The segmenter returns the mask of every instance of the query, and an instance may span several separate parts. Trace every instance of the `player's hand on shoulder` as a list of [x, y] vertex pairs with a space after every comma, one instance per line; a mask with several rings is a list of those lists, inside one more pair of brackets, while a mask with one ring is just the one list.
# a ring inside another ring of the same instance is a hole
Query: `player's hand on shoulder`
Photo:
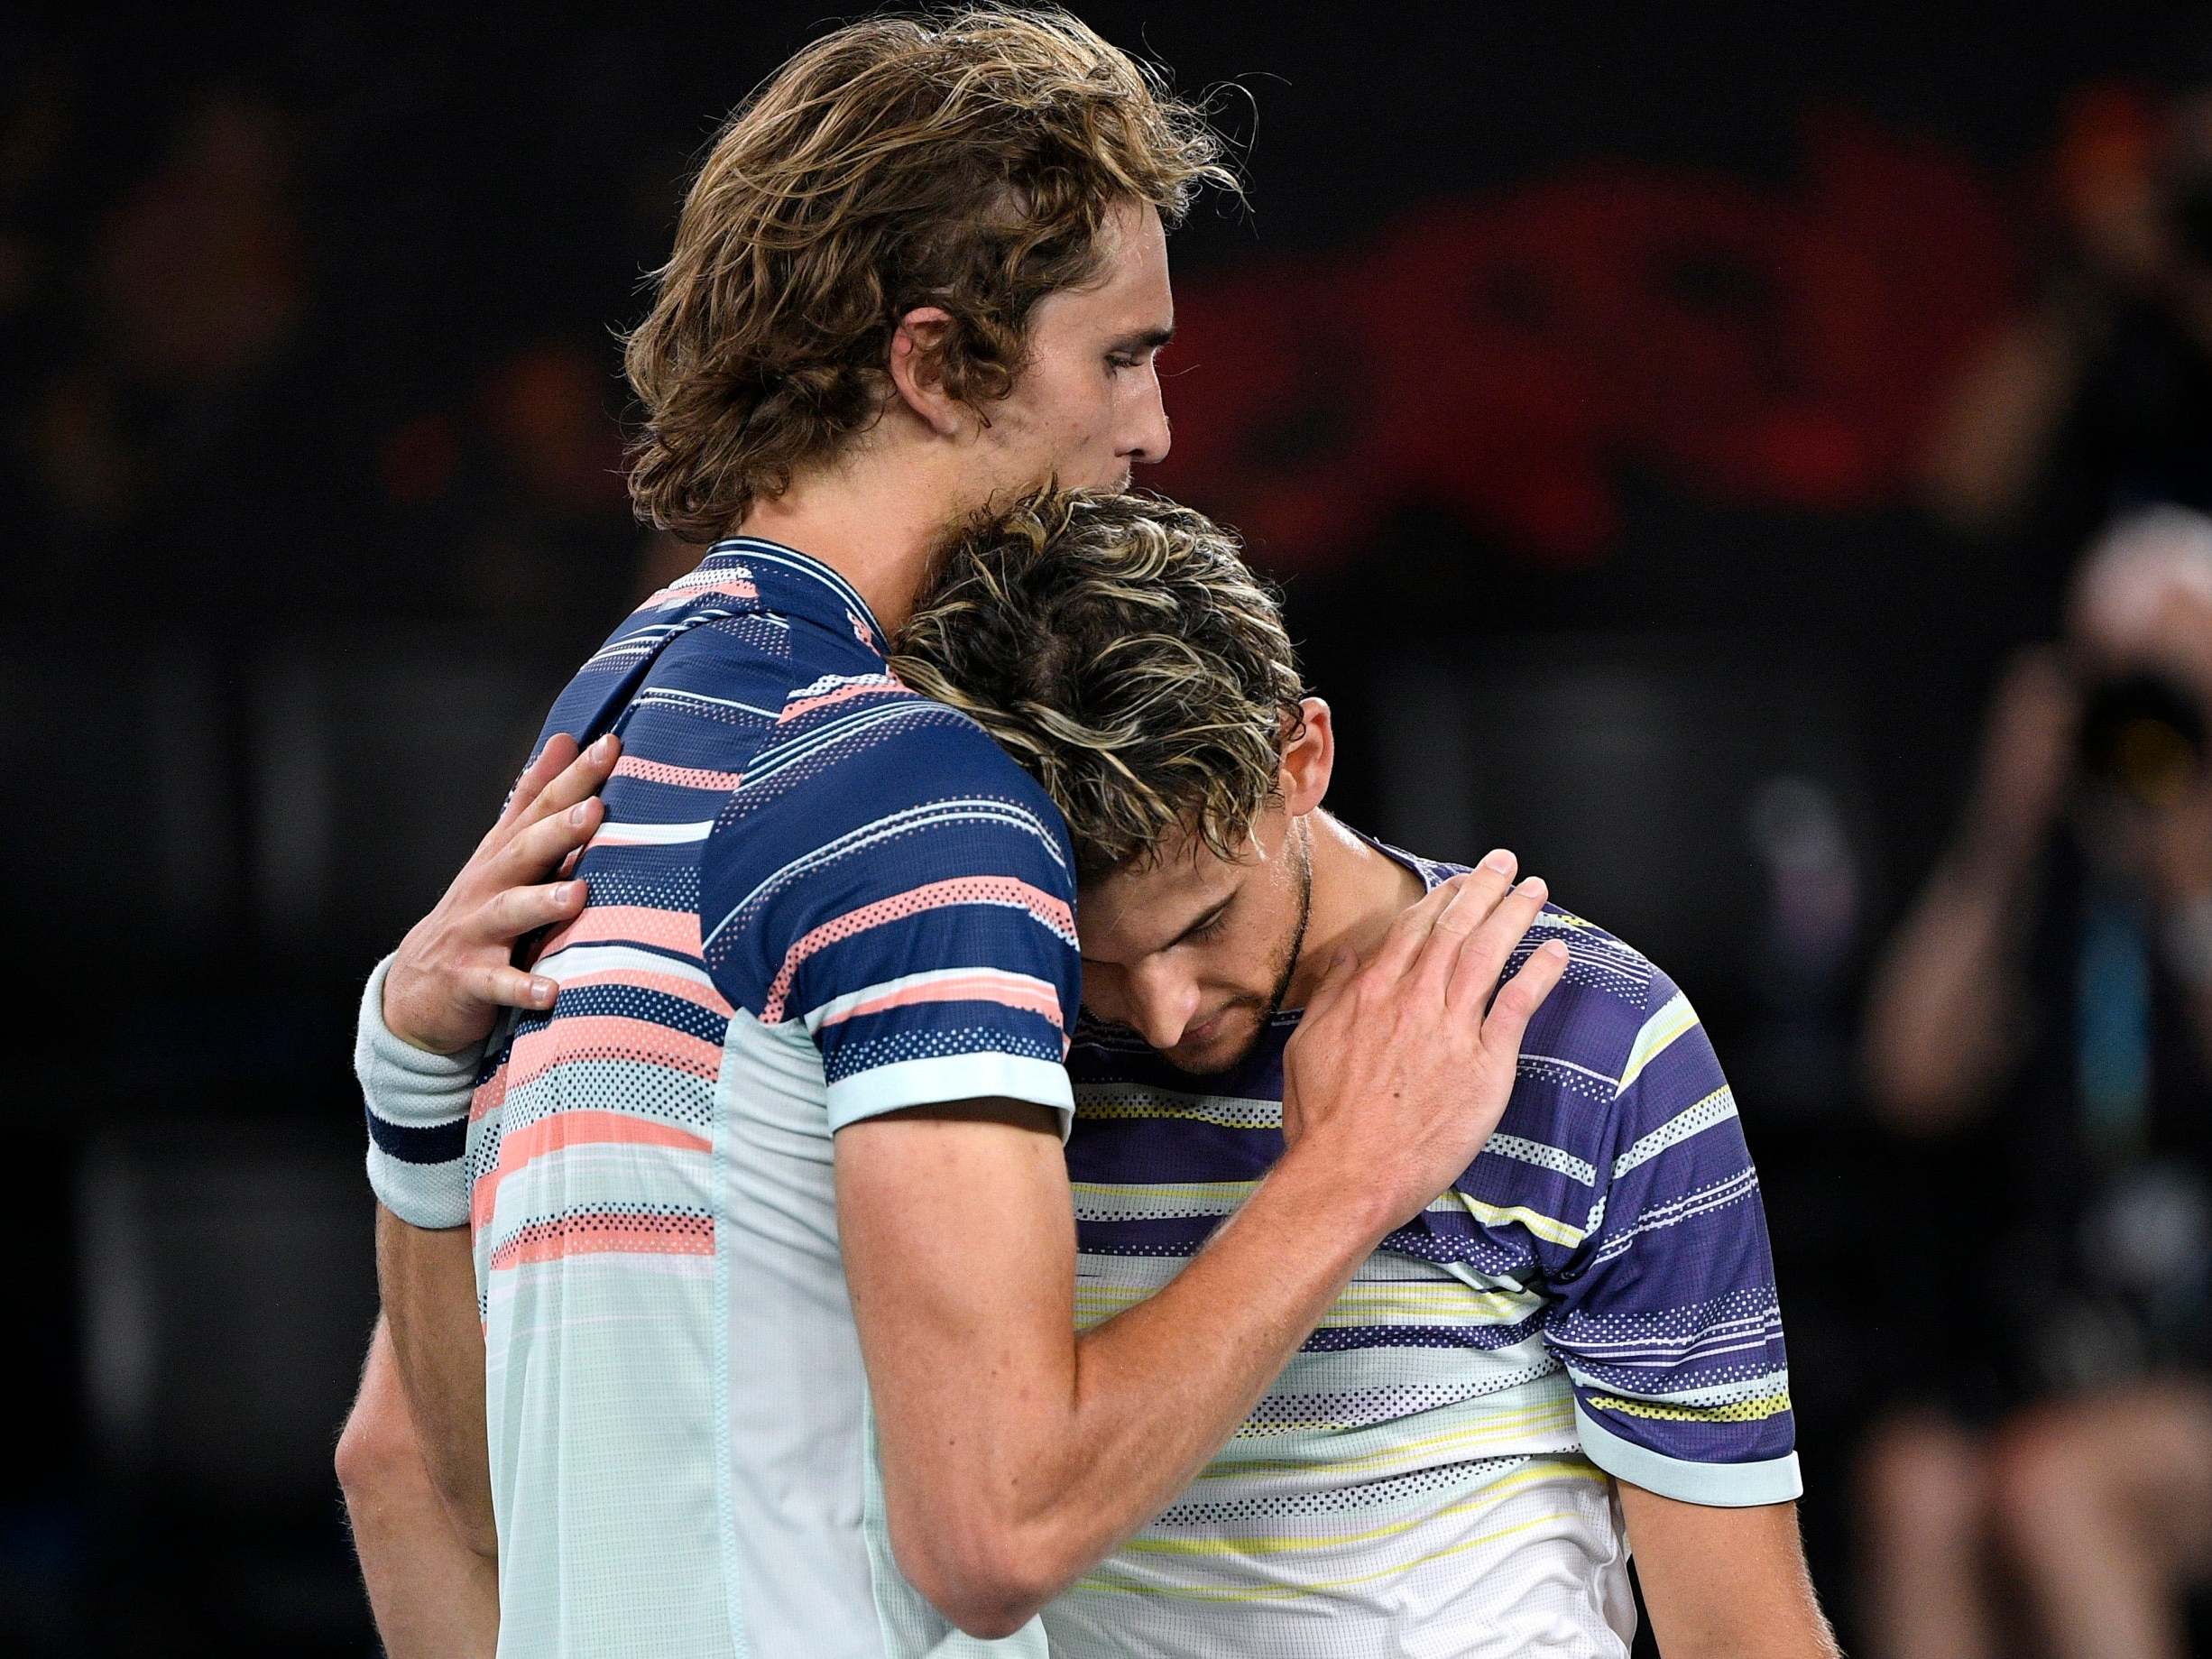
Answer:
[[1384, 1211], [1384, 1227], [1402, 1225], [1452, 1183], [1478, 1156], [1503, 1113], [1516, 1077], [1521, 1040], [1529, 1018], [1556, 985], [1568, 962], [1564, 945], [1553, 940], [1532, 954], [1502, 989], [1498, 978], [1543, 907], [1547, 890], [1539, 879], [1515, 884], [1516, 860], [1501, 850], [1477, 870], [1442, 883], [1398, 917], [1381, 945], [1363, 964], [1341, 956], [1310, 1002], [1286, 1056], [1284, 1119], [1292, 1155], [1324, 1155]]
[[502, 1008], [550, 1008], [558, 989], [552, 981], [513, 965], [514, 943], [538, 929], [573, 918], [585, 903], [585, 882], [561, 879], [600, 825], [604, 811], [598, 796], [620, 756], [620, 741], [610, 733], [582, 751], [565, 733], [551, 739], [519, 779], [501, 816], [438, 903], [406, 935], [386, 979], [383, 1009], [386, 1026], [403, 1040], [432, 1053], [456, 1053], [486, 1038]]

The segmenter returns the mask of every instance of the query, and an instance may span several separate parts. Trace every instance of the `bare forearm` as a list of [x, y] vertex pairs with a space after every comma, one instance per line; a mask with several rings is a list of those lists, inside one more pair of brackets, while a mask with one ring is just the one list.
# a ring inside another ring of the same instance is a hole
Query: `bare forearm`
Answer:
[[[956, 1303], [926, 1297], [940, 1234], [911, 1238], [902, 1262], [924, 1291], [903, 1306], [909, 1345], [959, 1358], [952, 1368], [901, 1366], [871, 1342], [887, 1323], [871, 1305], [875, 1276], [864, 1268], [853, 1279], [855, 1307], [878, 1404], [892, 1542], [902, 1567], [932, 1600], [973, 1635], [1006, 1635], [1168, 1502], [1228, 1438], [1385, 1230], [1363, 1218], [1321, 1147], [1285, 1159], [1182, 1273], [1154, 1296], [1078, 1337], [1072, 1305], [1073, 1277], [1008, 1275], [1034, 1316], [973, 1325]], [[1072, 1254], [1073, 1219], [1065, 1184], [1039, 1187], [1032, 1212], [999, 1216], [1007, 1248], [1036, 1251], [1056, 1233]], [[847, 1220], [848, 1266], [874, 1258], [866, 1232], [890, 1195], [841, 1165], [840, 1212]], [[903, 1180], [926, 1173], [950, 1185], [958, 1171], [930, 1160], [953, 1137], [926, 1133], [898, 1168]], [[1060, 1148], [1040, 1137], [1033, 1150], [1057, 1162]]]
[[379, 1634], [390, 1659], [488, 1659], [495, 1649], [498, 1621], [496, 1562], [465, 1542], [431, 1480], [420, 1452], [386, 1326], [380, 1323], [366, 1362], [360, 1393], [339, 1442], [337, 1466], [360, 1566]]
[[1379, 1240], [1381, 1231], [1349, 1216], [1341, 1177], [1314, 1179], [1315, 1163], [1293, 1159], [1277, 1170], [1181, 1274], [1158, 1294], [1084, 1334], [1075, 1344], [1074, 1391], [1066, 1420], [1046, 1442], [1058, 1454], [1054, 1491], [1038, 1491], [1040, 1516], [1069, 1575], [1079, 1572], [1156, 1515], [1198, 1474], [1249, 1413]]
[[471, 1548], [488, 1557], [496, 1552], [484, 1414], [484, 1356], [468, 1230], [429, 1230], [414, 1227], [378, 1206], [377, 1258], [380, 1292], [398, 1373], [429, 1479], [448, 1510], [457, 1534]]
[[1794, 1503], [1730, 1508], [1695, 1506], [1667, 1499], [1623, 1481], [1618, 1487], [1654, 1635], [1667, 1659], [1839, 1659], [1839, 1650], [1815, 1594], [1803, 1557]]

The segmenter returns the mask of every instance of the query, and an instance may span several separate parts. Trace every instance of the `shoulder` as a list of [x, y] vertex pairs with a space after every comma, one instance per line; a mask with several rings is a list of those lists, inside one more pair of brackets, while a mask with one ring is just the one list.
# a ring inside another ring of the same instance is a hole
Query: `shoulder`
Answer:
[[1599, 925], [1555, 905], [1547, 905], [1507, 969], [1514, 972], [1533, 949], [1554, 938], [1569, 948], [1568, 968], [1525, 1034], [1516, 1087], [1503, 1124], [1592, 1158], [1640, 1135], [1655, 1097], [1679, 1098], [1683, 1088], [1717, 1089], [1723, 1080], [1693, 1008], [1673, 979], [1641, 952]]
[[965, 714], [913, 693], [879, 665], [862, 672], [831, 671], [794, 682], [746, 777], [745, 787], [733, 804], [737, 814], [767, 813], [803, 797], [803, 811], [832, 834], [873, 825], [901, 834], [918, 822], [958, 822], [986, 834], [993, 825], [1032, 839], [1072, 868], [1064, 824], [1043, 790]]
[[1531, 1039], [1542, 1035], [1557, 1057], [1601, 1072], [1618, 1083], [1626, 1082], [1625, 1071], [1645, 1031], [1681, 994], [1672, 980], [1640, 951], [1600, 926], [1555, 904], [1546, 904], [1514, 961], [1514, 967], [1536, 947], [1553, 939], [1565, 945], [1570, 959], [1558, 986], [1531, 1026]]
[[1074, 861], [1064, 824], [1043, 791], [965, 714], [915, 695], [879, 668], [873, 672], [820, 675], [794, 685], [716, 821], [700, 864], [701, 913], [717, 962], [750, 939], [767, 963], [790, 939], [843, 917], [893, 918], [963, 899], [1035, 908], [1073, 937]]

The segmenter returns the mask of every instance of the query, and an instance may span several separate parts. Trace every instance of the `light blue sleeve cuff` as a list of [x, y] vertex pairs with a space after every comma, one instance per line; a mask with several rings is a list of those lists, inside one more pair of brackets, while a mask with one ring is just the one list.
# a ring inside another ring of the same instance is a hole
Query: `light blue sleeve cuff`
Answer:
[[422, 1229], [450, 1229], [468, 1224], [469, 1195], [465, 1157], [468, 1118], [482, 1049], [475, 1046], [456, 1055], [438, 1055], [412, 1046], [390, 1031], [382, 1016], [383, 990], [392, 957], [380, 962], [365, 987], [357, 1021], [354, 1066], [364, 1094], [369, 1134], [366, 1172], [379, 1202], [401, 1219]]
[[1066, 1071], [1061, 1064], [1032, 1057], [987, 1052], [903, 1061], [871, 1068], [830, 1084], [827, 1091], [828, 1120], [833, 1131], [867, 1118], [904, 1108], [997, 1097], [1046, 1106], [1056, 1114], [1060, 1138], [1065, 1145], [1072, 1128], [1074, 1101]]
[[1803, 1489], [1797, 1454], [1793, 1451], [1780, 1458], [1744, 1463], [1702, 1463], [1670, 1458], [1628, 1441], [1595, 1422], [1578, 1402], [1574, 1410], [1578, 1431], [1586, 1456], [1609, 1475], [1665, 1498], [1708, 1507], [1738, 1507], [1788, 1502], [1800, 1497]]

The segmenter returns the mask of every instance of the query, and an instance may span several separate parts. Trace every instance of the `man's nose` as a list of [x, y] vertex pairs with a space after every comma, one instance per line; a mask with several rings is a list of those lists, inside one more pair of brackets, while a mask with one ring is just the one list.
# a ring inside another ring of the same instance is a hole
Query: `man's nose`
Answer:
[[1146, 374], [1147, 384], [1122, 450], [1132, 465], [1156, 464], [1165, 459], [1171, 446], [1171, 431], [1156, 369], [1147, 368]]
[[1160, 969], [1140, 969], [1129, 976], [1128, 985], [1129, 1006], [1127, 1022], [1156, 1049], [1171, 1049], [1180, 1041], [1197, 1006], [1198, 990], [1194, 982]]

